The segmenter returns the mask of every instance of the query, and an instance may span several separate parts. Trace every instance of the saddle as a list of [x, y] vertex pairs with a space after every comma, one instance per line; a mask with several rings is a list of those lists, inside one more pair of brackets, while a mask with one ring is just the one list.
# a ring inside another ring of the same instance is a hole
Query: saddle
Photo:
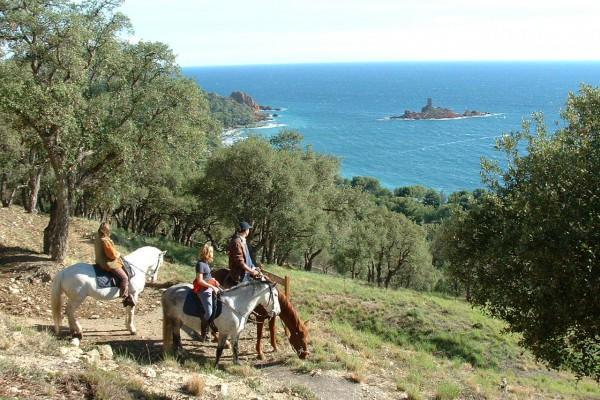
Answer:
[[[188, 315], [195, 317], [201, 318], [204, 313], [204, 309], [202, 304], [197, 294], [192, 291], [189, 291], [185, 299], [183, 306], [183, 312]], [[222, 311], [222, 302], [218, 299], [217, 295], [213, 292], [212, 296], [213, 296], [212, 308], [211, 321], [218, 317]]]
[[[98, 264], [94, 264], [93, 266], [96, 276], [96, 283], [98, 288], [119, 287], [120, 279], [113, 274], [101, 268]], [[123, 269], [126, 273], [130, 279], [135, 276], [135, 271], [129, 262], [122, 258], [122, 260], [124, 265]]]

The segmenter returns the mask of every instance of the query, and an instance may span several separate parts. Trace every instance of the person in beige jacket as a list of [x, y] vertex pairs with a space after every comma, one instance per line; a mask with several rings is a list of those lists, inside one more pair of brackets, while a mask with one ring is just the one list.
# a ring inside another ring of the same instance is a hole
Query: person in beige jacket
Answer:
[[102, 222], [98, 230], [95, 240], [95, 262], [103, 269], [113, 274], [120, 279], [120, 296], [126, 299], [123, 305], [131, 305], [132, 299], [129, 295], [129, 280], [127, 274], [123, 269], [124, 265], [120, 255], [113, 242], [110, 238], [110, 225], [106, 222]]

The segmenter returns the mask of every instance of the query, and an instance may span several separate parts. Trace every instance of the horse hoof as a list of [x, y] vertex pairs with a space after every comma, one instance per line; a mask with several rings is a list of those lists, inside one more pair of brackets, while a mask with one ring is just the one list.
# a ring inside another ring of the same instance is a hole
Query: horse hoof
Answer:
[[130, 331], [130, 335], [137, 335], [137, 331], [133, 330], [135, 331]]
[[260, 360], [264, 360], [265, 358], [264, 354], [260, 353], [258, 354], [257, 355], [257, 359]]
[[79, 347], [80, 343], [80, 339], [75, 337], [70, 340], [70, 344], [76, 347]]

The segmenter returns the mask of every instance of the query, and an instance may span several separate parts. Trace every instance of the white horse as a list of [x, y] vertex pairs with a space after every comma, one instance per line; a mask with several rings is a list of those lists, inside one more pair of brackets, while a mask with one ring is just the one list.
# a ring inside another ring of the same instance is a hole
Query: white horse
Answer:
[[[220, 359], [228, 337], [231, 336], [231, 342], [233, 354], [233, 360], [234, 364], [239, 364], [238, 349], [238, 337], [245, 327], [249, 315], [259, 304], [263, 306], [271, 317], [280, 314], [280, 305], [278, 299], [278, 293], [274, 283], [261, 280], [249, 280], [221, 293], [219, 300], [222, 304], [222, 312], [214, 321], [214, 325], [218, 328], [219, 334], [215, 365], [218, 365]], [[201, 332], [202, 318], [186, 314], [183, 310], [186, 298], [192, 289], [191, 284], [178, 284], [167, 289], [162, 296], [163, 320], [163, 344], [165, 352], [172, 352], [174, 343], [177, 348], [181, 347], [180, 330], [184, 325], [198, 332]]]
[[[82, 337], [82, 329], [75, 315], [76, 310], [84, 301], [89, 296], [99, 300], [115, 300], [120, 298], [118, 287], [97, 288], [96, 275], [92, 265], [84, 263], [78, 263], [60, 271], [54, 276], [51, 297], [51, 304], [55, 333], [60, 334], [60, 325], [62, 321], [62, 294], [64, 293], [68, 299], [66, 310], [73, 344], [78, 345]], [[123, 258], [131, 264], [134, 275], [129, 282], [130, 293], [136, 303], [145, 286], [146, 280], [149, 276], [154, 283], [166, 252], [154, 247], [147, 246], [138, 249]], [[126, 327], [132, 335], [137, 333], [134, 323], [135, 306], [127, 306]]]

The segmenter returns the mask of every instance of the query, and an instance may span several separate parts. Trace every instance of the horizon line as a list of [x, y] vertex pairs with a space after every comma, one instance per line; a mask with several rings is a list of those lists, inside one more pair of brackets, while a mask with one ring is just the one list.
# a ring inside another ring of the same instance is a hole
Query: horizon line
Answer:
[[410, 64], [419, 63], [423, 64], [460, 63], [600, 63], [600, 59], [579, 59], [575, 60], [553, 59], [541, 59], [537, 60], [519, 59], [500, 59], [496, 60], [377, 60], [335, 61], [309, 61], [287, 62], [257, 63], [225, 64], [182, 65], [179, 66], [182, 68], [198, 68], [221, 67], [241, 67], [264, 66], [284, 66], [307, 65], [328, 65], [351, 64]]

